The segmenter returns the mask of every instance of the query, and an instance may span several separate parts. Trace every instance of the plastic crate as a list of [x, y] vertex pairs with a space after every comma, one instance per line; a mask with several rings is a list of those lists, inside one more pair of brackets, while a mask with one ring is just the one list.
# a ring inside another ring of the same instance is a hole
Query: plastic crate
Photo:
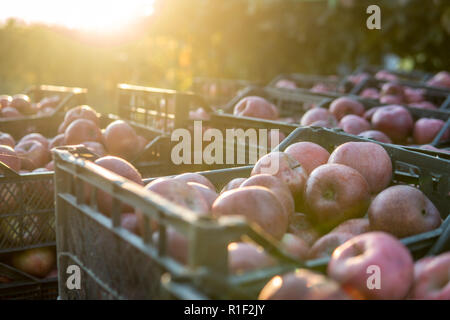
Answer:
[[405, 71], [403, 70], [394, 70], [388, 69], [378, 66], [360, 66], [355, 70], [354, 74], [358, 74], [365, 73], [369, 74], [370, 76], [374, 76], [378, 72], [384, 70], [396, 76], [401, 80], [412, 81], [416, 82], [423, 83], [429, 79], [433, 76], [433, 74], [426, 72], [418, 70]]
[[8, 265], [0, 263], [0, 277], [7, 278], [9, 282], [0, 282], [0, 300], [57, 300], [58, 291], [57, 278], [38, 279]]
[[[450, 108], [450, 90], [445, 88], [434, 87], [428, 86], [424, 84], [411, 81], [397, 80], [395, 83], [412, 88], [417, 89], [423, 89], [425, 92], [424, 96], [425, 100], [431, 102], [439, 108], [445, 110]], [[350, 93], [355, 95], [359, 95], [364, 89], [369, 88], [373, 88], [380, 89], [383, 84], [388, 83], [392, 83], [393, 81], [380, 80], [372, 78], [367, 78], [361, 82], [352, 89]]]
[[204, 77], [195, 77], [193, 80], [192, 91], [201, 96], [215, 109], [219, 108], [226, 103], [243, 89], [248, 86], [255, 85], [259, 84], [255, 81], [232, 79], [214, 78]]
[[306, 90], [306, 92], [312, 92], [310, 91], [315, 85], [322, 84], [327, 88], [328, 92], [324, 93], [317, 92], [313, 92], [318, 95], [331, 95], [342, 94], [350, 92], [353, 87], [352, 83], [348, 81], [346, 77], [330, 76], [314, 75], [298, 73], [293, 73], [289, 74], [283, 74], [279, 75], [269, 82], [268, 86], [273, 87], [277, 87], [277, 83], [282, 80], [286, 80], [291, 81], [295, 83], [298, 88], [294, 90]]
[[63, 119], [65, 112], [69, 109], [78, 105], [86, 104], [86, 99], [87, 89], [81, 88], [45, 85], [39, 86], [32, 86], [25, 91], [33, 101], [39, 101], [43, 98], [55, 95], [59, 95], [61, 98], [58, 104], [54, 109], [52, 113], [47, 115], [37, 115], [25, 116], [18, 118], [0, 118], [0, 132], [6, 132], [16, 137], [20, 137], [33, 132], [40, 132], [43, 134], [56, 132], [54, 127], [58, 124], [53, 122], [57, 119]]
[[[185, 299], [211, 298], [215, 299], [230, 298], [241, 298], [254, 299], [264, 284], [273, 276], [302, 266], [323, 272], [329, 259], [298, 261], [283, 253], [274, 241], [255, 225], [249, 225], [239, 217], [223, 217], [217, 220], [198, 217], [188, 210], [179, 207], [127, 180], [112, 174], [88, 161], [75, 157], [66, 151], [56, 150], [54, 154], [56, 169], [57, 209], [57, 244], [60, 281], [59, 294], [62, 299], [76, 298], [97, 299], [102, 291], [105, 298], [140, 299], [178, 298]], [[409, 151], [390, 145], [379, 143], [386, 149], [392, 160], [395, 169], [394, 182], [417, 185], [437, 206], [445, 220], [441, 228], [400, 240], [409, 248], [416, 259], [426, 254], [435, 254], [449, 249], [449, 229], [450, 221], [448, 217], [450, 163], [425, 155]], [[160, 240], [154, 243], [147, 222], [142, 238], [120, 227], [120, 210], [115, 210], [110, 218], [103, 215], [96, 209], [96, 196], [91, 196], [91, 203], [87, 205], [84, 193], [85, 184], [81, 180], [97, 190], [105, 191], [115, 199], [118, 209], [120, 203], [126, 203], [143, 212], [146, 220], [155, 220], [159, 223]], [[228, 275], [227, 270], [227, 245], [244, 237], [250, 239], [262, 246], [280, 262], [276, 266], [239, 275]], [[305, 127], [297, 129], [278, 147], [282, 150], [290, 144], [299, 141], [310, 141], [318, 143], [330, 150], [340, 144], [350, 141], [369, 141], [364, 139], [326, 129]], [[188, 237], [189, 245], [188, 265], [182, 265], [167, 255], [166, 230], [169, 225]], [[201, 173], [219, 189], [235, 177], [249, 177], [252, 166], [209, 171]], [[88, 276], [81, 281], [81, 291], [74, 293], [62, 284], [66, 276], [64, 271], [71, 262], [79, 265]]]

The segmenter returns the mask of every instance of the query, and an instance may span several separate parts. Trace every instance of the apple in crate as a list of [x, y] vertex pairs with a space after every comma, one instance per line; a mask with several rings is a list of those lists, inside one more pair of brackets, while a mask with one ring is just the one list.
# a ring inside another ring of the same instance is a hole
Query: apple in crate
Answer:
[[279, 115], [277, 108], [271, 103], [265, 99], [261, 97], [254, 96], [250, 96], [242, 99], [235, 105], [233, 114], [237, 116], [241, 116], [252, 117], [270, 120], [274, 120], [278, 119]]

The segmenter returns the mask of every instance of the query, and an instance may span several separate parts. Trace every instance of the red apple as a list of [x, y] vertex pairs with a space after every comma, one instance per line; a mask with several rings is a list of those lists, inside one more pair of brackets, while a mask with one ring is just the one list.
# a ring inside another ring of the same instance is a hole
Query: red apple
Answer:
[[303, 239], [295, 235], [290, 233], [286, 233], [283, 237], [281, 241], [281, 246], [287, 253], [291, 255], [295, 258], [301, 260], [305, 260], [308, 258], [309, 246], [307, 242]]
[[49, 143], [48, 139], [43, 136], [42, 134], [38, 133], [31, 133], [26, 135], [20, 139], [19, 143], [29, 141], [34, 140], [38, 141], [47, 148], [49, 147]]
[[311, 92], [318, 93], [323, 93], [325, 94], [331, 91], [329, 87], [325, 84], [321, 83], [317, 83], [311, 88], [310, 89]]
[[195, 182], [206, 186], [212, 190], [216, 191], [215, 187], [207, 178], [200, 174], [196, 173], [183, 173], [185, 174], [181, 174], [174, 177], [175, 179], [180, 180], [187, 182]]
[[122, 213], [121, 216], [121, 227], [137, 235], [139, 235], [138, 219], [136, 214], [134, 212], [130, 213]]
[[235, 189], [239, 187], [246, 179], [247, 178], [235, 178], [228, 182], [223, 188], [220, 193], [221, 194], [227, 191]]
[[364, 116], [365, 109], [363, 105], [359, 102], [349, 97], [341, 97], [336, 99], [331, 103], [329, 108], [330, 112], [331, 112], [339, 122], [345, 115], [352, 114], [360, 116]]
[[306, 204], [308, 216], [312, 223], [320, 229], [325, 231], [333, 228], [347, 219], [363, 217], [369, 205], [370, 197], [370, 191], [368, 183], [358, 171], [350, 167], [339, 164], [327, 164], [318, 167], [312, 172], [307, 181], [305, 192]]
[[401, 85], [396, 83], [390, 82], [386, 83], [384, 83], [381, 88], [381, 95], [384, 96], [396, 96], [402, 99], [403, 101], [404, 93], [404, 87]]
[[446, 71], [441, 71], [433, 76], [430, 80], [428, 80], [427, 84], [431, 86], [441, 87], [446, 88], [450, 88], [450, 73]]
[[27, 95], [23, 94], [17, 94], [12, 97], [12, 100], [9, 106], [13, 107], [21, 113], [30, 113], [32, 108], [31, 101], [29, 97]]
[[283, 206], [285, 213], [288, 218], [294, 213], [295, 207], [295, 203], [289, 188], [284, 182], [277, 178], [271, 175], [267, 174], [258, 174], [252, 176], [243, 182], [239, 187], [256, 186], [260, 186], [265, 187], [271, 190], [275, 195]]
[[285, 213], [284, 209], [274, 193], [265, 187], [250, 186], [248, 187], [241, 187], [237, 189], [226, 192], [220, 195], [214, 203], [212, 209], [213, 216], [217, 217], [228, 216], [233, 216], [237, 215], [245, 217], [248, 221], [256, 224], [276, 239], [281, 239], [284, 234], [287, 230], [288, 224], [288, 218]]
[[357, 135], [359, 136], [368, 139], [370, 139], [385, 143], [392, 143], [391, 139], [386, 135], [382, 132], [377, 130], [367, 130], [369, 131], [364, 131]]
[[318, 231], [314, 229], [308, 218], [306, 214], [295, 212], [290, 218], [289, 223], [288, 232], [291, 233], [305, 241], [309, 246], [313, 245], [315, 241], [321, 237]]
[[388, 232], [400, 238], [406, 237], [425, 232], [438, 228], [441, 223], [441, 218], [438, 210], [428, 198], [419, 190], [413, 187], [405, 185], [397, 185], [386, 189], [377, 195], [372, 202], [368, 211], [368, 215], [371, 229]]
[[92, 121], [98, 128], [99, 124], [99, 116], [94, 109], [86, 105], [80, 105], [67, 111], [63, 122], [60, 126], [58, 130], [58, 133], [63, 133], [70, 124], [76, 120], [80, 119], [84, 119]]
[[79, 119], [74, 121], [69, 125], [65, 131], [64, 136], [64, 145], [77, 145], [87, 141], [91, 141], [102, 142], [103, 136], [102, 138], [102, 133], [95, 123], [90, 120], [83, 119]]
[[249, 96], [251, 97], [246, 97], [241, 100], [235, 105], [233, 114], [237, 116], [242, 116], [259, 118], [271, 120], [276, 120], [279, 115], [277, 108], [270, 102], [263, 98], [254, 96]]
[[196, 182], [187, 182], [188, 185], [193, 187], [199, 191], [200, 191], [200, 193], [208, 203], [209, 209], [211, 209], [214, 202], [217, 199], [218, 195], [216, 192], [204, 185]]
[[[415, 122], [413, 132], [414, 142], [418, 144], [426, 144], [431, 143], [444, 126], [445, 122], [439, 119], [426, 118], [422, 118]], [[439, 141], [445, 141], [449, 139], [450, 133], [450, 129], [447, 129]]]
[[[187, 264], [188, 260], [188, 241], [186, 237], [181, 233], [169, 225], [166, 230], [166, 240], [167, 254], [178, 262], [182, 264]], [[154, 243], [158, 245], [159, 239], [159, 231], [153, 233], [152, 238]]]
[[107, 126], [104, 132], [104, 139], [106, 148], [109, 154], [123, 158], [128, 160], [132, 160], [137, 154], [138, 149], [137, 146], [138, 141], [138, 137], [134, 129], [127, 123], [121, 120], [116, 120]]
[[347, 300], [351, 298], [340, 288], [339, 284], [323, 275], [306, 269], [297, 269], [294, 271], [281, 276], [275, 276], [266, 284], [260, 293], [258, 299], [261, 300]]
[[263, 268], [271, 266], [275, 264], [275, 260], [270, 256], [260, 247], [252, 243], [240, 242], [233, 242], [228, 245], [228, 259], [229, 269], [230, 273], [234, 274], [238, 274]]
[[375, 88], [365, 88], [359, 95], [363, 98], [374, 99], [378, 99], [380, 98], [380, 94], [378, 90]]
[[51, 155], [47, 147], [40, 142], [36, 140], [30, 140], [18, 143], [15, 147], [15, 151], [17, 155], [21, 161], [21, 168], [29, 170], [33, 170], [37, 168], [43, 167], [51, 160]]
[[0, 113], [1, 117], [8, 118], [18, 118], [23, 116], [17, 109], [10, 107], [5, 107], [0, 110]]
[[381, 106], [377, 107], [373, 107], [365, 111], [363, 118], [367, 120], [367, 121], [371, 121], [372, 118], [374, 113], [379, 109], [383, 107]]
[[52, 139], [50, 140], [49, 149], [50, 150], [56, 147], [58, 147], [64, 145], [64, 134], [62, 133], [63, 134], [59, 134]]
[[406, 102], [410, 104], [411, 103], [419, 103], [425, 100], [424, 96], [425, 94], [425, 90], [420, 88], [415, 88], [405, 87], [404, 91], [405, 99], [406, 97]]
[[12, 266], [33, 276], [44, 278], [55, 266], [56, 260], [55, 252], [53, 248], [45, 247], [43, 248], [36, 248], [14, 253], [12, 257]]
[[397, 105], [392, 105], [388, 106], [380, 107], [373, 115], [371, 120], [373, 128], [377, 130], [381, 131], [387, 135], [396, 143], [400, 143], [404, 142], [411, 132], [413, 128], [413, 119], [411, 115], [407, 109], [401, 106]]
[[6, 133], [0, 132], [0, 145], [6, 145], [12, 147], [10, 148], [14, 148], [15, 144], [15, 140], [14, 139], [10, 134]]
[[283, 152], [273, 152], [268, 154], [267, 154], [258, 160], [253, 169], [251, 175], [261, 174], [264, 173], [272, 175], [278, 178], [288, 185], [296, 203], [302, 202], [302, 198], [305, 184], [307, 178], [307, 174], [301, 165], [291, 156]]
[[367, 218], [359, 218], [357, 219], [353, 219], [347, 220], [342, 223], [329, 232], [332, 233], [349, 233], [353, 235], [357, 235], [371, 231], [370, 230], [370, 226], [369, 219]]
[[293, 81], [285, 79], [280, 79], [280, 80], [276, 82], [275, 87], [280, 88], [292, 89], [296, 89], [297, 87], [296, 83]]
[[360, 133], [371, 129], [370, 123], [362, 117], [354, 115], [350, 114], [352, 115], [347, 115], [343, 117], [339, 123], [339, 127], [349, 134], [357, 135]]
[[407, 294], [412, 284], [414, 271], [413, 260], [407, 248], [399, 241], [387, 233], [381, 232], [369, 232], [357, 236], [349, 240], [337, 248], [333, 253], [330, 261], [328, 265], [328, 275], [339, 283], [347, 290], [355, 290], [360, 293], [366, 298], [371, 299], [403, 299]]
[[395, 81], [398, 79], [397, 76], [385, 70], [381, 70], [377, 72], [374, 77], [376, 78], [374, 79], [390, 81]]
[[335, 249], [348, 240], [355, 236], [349, 233], [339, 232], [333, 232], [328, 234], [327, 234], [322, 237], [316, 241], [309, 251], [308, 255], [309, 259], [315, 259], [327, 257], [330, 257]]
[[293, 144], [286, 148], [284, 152], [289, 155], [293, 157], [305, 170], [308, 175], [317, 167], [327, 163], [330, 153], [326, 149], [319, 145], [311, 142], [298, 142]]
[[[415, 266], [414, 284], [410, 296], [412, 299], [429, 300], [450, 300], [450, 276], [449, 272], [450, 268], [450, 252], [447, 252], [435, 257], [428, 257], [418, 261]], [[420, 264], [420, 268], [416, 267]]]
[[309, 126], [318, 121], [322, 120], [327, 122], [328, 123], [332, 122], [333, 123], [337, 123], [336, 119], [327, 109], [321, 108], [315, 108], [308, 110], [302, 117], [300, 123], [303, 126]]
[[391, 181], [392, 177], [392, 163], [390, 157], [383, 147], [375, 143], [369, 142], [349, 142], [341, 145], [333, 151], [327, 163], [335, 163], [345, 165], [357, 170], [365, 178], [369, 185], [371, 193], [377, 193], [387, 187]]
[[397, 95], [382, 95], [379, 100], [381, 104], [392, 105], [401, 104], [404, 102], [403, 98]]
[[[134, 166], [125, 160], [117, 157], [111, 156], [105, 156], [107, 157], [98, 158], [94, 163], [98, 165], [138, 184], [143, 185], [142, 178], [141, 174], [137, 170]], [[113, 200], [111, 196], [102, 190], [98, 190], [97, 196], [97, 200], [99, 211], [103, 213], [108, 216], [110, 216], [112, 212], [112, 208]], [[126, 204], [122, 204], [122, 212], [132, 212], [133, 208]], [[77, 121], [84, 121], [82, 120], [76, 120], [74, 123]]]

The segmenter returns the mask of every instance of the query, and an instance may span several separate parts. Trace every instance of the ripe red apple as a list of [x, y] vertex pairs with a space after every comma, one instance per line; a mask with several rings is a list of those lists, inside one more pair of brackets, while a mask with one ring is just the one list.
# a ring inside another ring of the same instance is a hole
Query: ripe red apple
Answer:
[[318, 231], [314, 229], [306, 214], [295, 212], [290, 218], [289, 223], [288, 232], [291, 233], [305, 241], [309, 246], [313, 245], [315, 241], [321, 237]]
[[308, 126], [312, 125], [312, 123], [323, 120], [324, 121], [335, 123], [337, 123], [336, 119], [327, 109], [321, 108], [315, 108], [308, 110], [302, 117], [300, 123], [303, 126]]
[[65, 131], [64, 136], [64, 145], [75, 145], [80, 144], [87, 141], [91, 141], [102, 142], [103, 136], [102, 138], [102, 133], [95, 123], [90, 120], [83, 119], [79, 119], [74, 121], [69, 125]]
[[281, 241], [281, 246], [287, 253], [300, 260], [305, 260], [308, 258], [309, 246], [307, 242], [303, 239], [291, 233], [286, 233], [283, 237]]
[[425, 94], [425, 90], [420, 88], [415, 88], [405, 87], [404, 91], [404, 95], [407, 103], [417, 103], [421, 102], [425, 100], [424, 96]]
[[95, 110], [90, 107], [86, 105], [80, 105], [67, 111], [63, 122], [60, 126], [58, 130], [58, 133], [63, 133], [70, 124], [76, 120], [81, 119], [91, 120], [97, 127], [100, 125], [99, 120], [99, 116]]
[[368, 183], [362, 175], [356, 170], [350, 167], [339, 164], [327, 164], [317, 167], [311, 174], [308, 179], [306, 184], [305, 195], [307, 211], [308, 216], [312, 223], [316, 225], [319, 229], [326, 231], [331, 229], [348, 219], [362, 217], [366, 212], [369, 205], [370, 197], [370, 191]]
[[58, 147], [64, 145], [64, 133], [60, 134], [59, 134], [52, 139], [50, 140], [49, 149], [50, 150], [56, 147]]
[[335, 249], [353, 237], [355, 236], [349, 233], [339, 232], [333, 232], [328, 234], [327, 234], [322, 237], [316, 241], [309, 251], [308, 255], [309, 259], [315, 259], [327, 257], [330, 257]]
[[83, 145], [88, 149], [97, 155], [97, 156], [102, 157], [106, 156], [106, 152], [104, 147], [101, 143], [93, 141], [88, 141], [81, 143]]
[[370, 226], [369, 219], [367, 218], [359, 218], [357, 219], [353, 219], [347, 220], [342, 223], [333, 229], [330, 233], [339, 233], [337, 232], [345, 233], [349, 233], [355, 235], [357, 235], [371, 231], [370, 230]]
[[391, 105], [402, 104], [404, 101], [402, 97], [397, 95], [382, 95], [379, 100], [381, 104]]
[[297, 87], [296, 83], [293, 81], [285, 79], [280, 79], [280, 80], [276, 82], [275, 87], [279, 88], [292, 89], [296, 89]]
[[424, 300], [450, 300], [450, 276], [449, 272], [450, 268], [450, 252], [447, 252], [435, 257], [427, 257], [418, 261], [415, 266], [414, 284], [409, 298]]
[[349, 142], [341, 145], [333, 151], [327, 163], [335, 163], [345, 165], [357, 170], [365, 178], [369, 185], [371, 193], [377, 193], [387, 187], [391, 181], [392, 177], [392, 162], [386, 150], [378, 144], [370, 142]]
[[279, 115], [277, 108], [270, 102], [263, 98], [254, 96], [249, 96], [251, 97], [246, 97], [241, 100], [235, 105], [233, 114], [237, 116], [242, 116], [259, 118], [271, 120], [276, 120]]
[[394, 143], [400, 143], [404, 142], [411, 132], [413, 128], [413, 119], [411, 115], [407, 109], [401, 106], [397, 105], [392, 105], [388, 106], [380, 107], [373, 115], [371, 120], [373, 128], [377, 130], [381, 131], [390, 137]]
[[15, 151], [21, 162], [21, 168], [28, 170], [33, 170], [37, 168], [43, 167], [51, 160], [51, 155], [47, 147], [40, 142], [36, 140], [31, 140], [18, 143], [15, 147]]
[[196, 173], [183, 173], [185, 174], [181, 174], [174, 177], [175, 179], [180, 180], [187, 182], [195, 182], [206, 186], [212, 190], [216, 191], [215, 187], [207, 178], [200, 174]]
[[392, 143], [391, 139], [386, 135], [382, 132], [377, 130], [369, 130], [367, 131], [361, 132], [358, 136], [368, 139], [370, 139], [385, 143]]
[[[187, 238], [181, 233], [169, 225], [166, 230], [166, 240], [167, 254], [178, 262], [182, 264], [187, 264], [188, 260], [189, 247]], [[159, 241], [159, 230], [152, 235], [153, 242], [157, 244]]]
[[[441, 130], [445, 124], [445, 122], [439, 119], [426, 118], [422, 118], [415, 122], [413, 132], [414, 142], [418, 144], [427, 144], [432, 142], [436, 136]], [[440, 141], [445, 141], [449, 138], [450, 134], [450, 129], [447, 129], [445, 133], [441, 137]]]
[[[141, 174], [137, 170], [134, 166], [125, 160], [117, 157], [111, 156], [105, 156], [107, 157], [98, 158], [94, 163], [98, 165], [138, 184], [143, 185], [142, 178]], [[97, 200], [99, 211], [103, 213], [108, 216], [110, 216], [112, 212], [112, 204], [113, 200], [111, 196], [102, 190], [98, 190], [97, 196]], [[133, 208], [126, 204], [122, 204], [122, 213], [127, 212], [132, 212]]]
[[263, 268], [271, 266], [275, 264], [275, 260], [270, 256], [260, 247], [252, 243], [240, 242], [233, 242], [228, 245], [228, 259], [229, 269], [230, 273], [234, 274], [238, 274]]
[[405, 185], [397, 185], [386, 189], [377, 195], [370, 206], [368, 213], [371, 229], [388, 232], [400, 238], [409, 236], [429, 231], [438, 228], [441, 223], [441, 218], [438, 210], [428, 198], [419, 190], [413, 187]]
[[12, 147], [10, 148], [14, 148], [15, 144], [15, 140], [14, 139], [10, 134], [2, 132], [0, 132], [0, 145], [6, 145]]
[[377, 101], [380, 97], [380, 94], [378, 90], [375, 88], [367, 88], [363, 90], [359, 95], [363, 98], [373, 99], [377, 99]]
[[264, 287], [260, 293], [258, 299], [261, 300], [347, 300], [351, 298], [340, 288], [339, 284], [323, 275], [306, 269], [296, 269], [295, 271], [279, 276], [273, 277]]
[[[330, 261], [328, 265], [328, 275], [342, 285], [346, 290], [355, 290], [359, 292], [365, 297], [369, 299], [403, 299], [407, 294], [412, 284], [414, 271], [413, 260], [407, 248], [399, 241], [389, 234], [382, 232], [369, 232], [357, 236], [349, 240], [337, 248], [333, 253]], [[378, 277], [379, 283], [376, 282]]]
[[404, 92], [405, 88], [401, 85], [397, 83], [389, 82], [385, 83], [384, 83], [381, 88], [381, 95], [384, 96], [397, 96], [401, 99], [403, 100], [404, 96]]
[[343, 117], [339, 123], [339, 127], [345, 131], [345, 132], [350, 134], [357, 135], [360, 133], [371, 129], [371, 126], [369, 122], [363, 118], [362, 117], [350, 114]]
[[17, 109], [10, 107], [5, 107], [0, 110], [0, 113], [1, 117], [8, 118], [18, 118], [23, 116]]
[[34, 140], [38, 141], [47, 148], [49, 147], [49, 143], [48, 139], [43, 136], [42, 134], [38, 133], [31, 133], [26, 135], [20, 139], [19, 143], [29, 141]]
[[375, 79], [390, 81], [395, 81], [399, 78], [397, 76], [385, 70], [381, 70], [377, 72], [374, 77], [375, 77]]
[[139, 235], [138, 219], [136, 214], [133, 212], [129, 213], [122, 213], [121, 216], [121, 227], [137, 235]]
[[336, 99], [331, 103], [329, 108], [330, 112], [331, 112], [339, 122], [345, 115], [352, 114], [360, 116], [364, 116], [365, 109], [363, 105], [359, 102], [349, 97], [341, 97]]
[[325, 84], [321, 83], [317, 83], [311, 88], [310, 89], [311, 92], [318, 93], [325, 93], [325, 94], [331, 91], [329, 87]]
[[[17, 172], [19, 172], [21, 163], [20, 158], [12, 147], [5, 145], [0, 145], [0, 160], [10, 168]], [[1, 174], [1, 169], [0, 172]]]
[[409, 106], [411, 107], [423, 109], [436, 110], [438, 109], [434, 104], [428, 101], [424, 101], [420, 102], [410, 103]]
[[9, 107], [11, 102], [12, 102], [12, 97], [8, 95], [0, 95], [0, 109], [3, 108]]
[[187, 182], [188, 185], [193, 187], [198, 190], [208, 203], [209, 209], [211, 209], [214, 202], [217, 199], [218, 195], [216, 192], [204, 185], [196, 182]]
[[228, 216], [236, 216], [234, 215], [244, 216], [248, 221], [256, 224], [276, 239], [281, 239], [288, 227], [288, 218], [285, 213], [284, 208], [274, 193], [265, 187], [250, 186], [248, 187], [241, 187], [221, 194], [214, 203], [212, 209], [213, 216], [217, 217]]
[[106, 148], [109, 154], [123, 158], [128, 160], [132, 160], [137, 154], [138, 149], [137, 146], [138, 141], [138, 137], [134, 129], [127, 122], [120, 120], [116, 120], [107, 126], [104, 132], [104, 139]]
[[23, 94], [17, 94], [12, 97], [12, 102], [11, 100], [10, 106], [14, 108], [20, 112], [25, 114], [31, 112], [31, 101], [29, 97], [27, 95]]
[[293, 144], [286, 148], [284, 152], [289, 155], [293, 157], [305, 170], [308, 175], [317, 167], [327, 163], [330, 153], [326, 149], [319, 145], [311, 142], [298, 142]]
[[277, 178], [271, 175], [267, 174], [258, 174], [252, 176], [243, 182], [239, 187], [256, 186], [260, 186], [265, 187], [271, 190], [275, 195], [283, 206], [285, 213], [288, 218], [294, 213], [295, 207], [295, 203], [289, 188], [284, 182]]
[[228, 182], [223, 188], [220, 193], [221, 194], [227, 191], [235, 189], [239, 187], [246, 179], [247, 178], [235, 178]]
[[373, 107], [365, 111], [363, 118], [370, 122], [372, 118], [374, 113], [379, 109], [383, 107], [381, 106], [377, 106], [379, 107]]
[[446, 88], [450, 88], [450, 73], [446, 71], [441, 71], [436, 74], [429, 80], [428, 80], [427, 84], [431, 86], [441, 87]]
[[14, 253], [12, 257], [12, 266], [33, 276], [44, 278], [55, 266], [56, 258], [54, 248], [45, 247], [43, 248], [36, 248]]
[[302, 202], [304, 188], [307, 178], [307, 174], [301, 165], [291, 156], [283, 152], [272, 152], [260, 158], [255, 165], [251, 173], [252, 176], [258, 174], [266, 173], [275, 176], [287, 184], [297, 204]]

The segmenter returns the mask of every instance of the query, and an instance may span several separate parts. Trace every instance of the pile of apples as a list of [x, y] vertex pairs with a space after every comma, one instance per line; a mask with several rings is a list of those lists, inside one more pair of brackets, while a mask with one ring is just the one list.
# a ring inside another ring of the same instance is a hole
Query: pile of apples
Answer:
[[[420, 260], [415, 265], [409, 251], [398, 239], [423, 233], [437, 228], [443, 223], [438, 210], [420, 189], [407, 185], [392, 185], [392, 162], [384, 147], [372, 142], [348, 142], [337, 147], [331, 154], [317, 143], [299, 142], [291, 145], [283, 152], [272, 152], [262, 157], [255, 165], [249, 178], [237, 178], [232, 180], [219, 192], [207, 178], [197, 173], [187, 173], [171, 177], [158, 178], [144, 186], [140, 174], [130, 163], [118, 158], [98, 159], [96, 163], [132, 180], [145, 188], [180, 206], [189, 209], [199, 216], [214, 218], [229, 216], [241, 216], [261, 229], [287, 253], [300, 260], [305, 260], [330, 257], [327, 276], [303, 269], [284, 275], [280, 275], [271, 280], [260, 293], [260, 299], [431, 299], [450, 299], [450, 286], [448, 274], [450, 267], [450, 254]], [[276, 265], [275, 259], [252, 241], [232, 242], [228, 247], [229, 271], [234, 274]], [[187, 237], [168, 225], [166, 236], [168, 254], [182, 264], [186, 264], [189, 250]], [[135, 234], [142, 235], [144, 228], [143, 213], [124, 204], [122, 208], [122, 226]], [[376, 265], [381, 271], [380, 288], [373, 290], [367, 286], [368, 268]], [[107, 216], [112, 215], [111, 196], [99, 194], [97, 199], [100, 211]], [[148, 227], [153, 231], [153, 238], [156, 242], [159, 238], [157, 222], [151, 221]]]
[[57, 95], [48, 97], [44, 97], [40, 102], [33, 103], [28, 95], [22, 94], [17, 94], [13, 96], [5, 95], [0, 95], [0, 118], [20, 118], [27, 115], [47, 115], [52, 113], [60, 101], [61, 98]]
[[[315, 107], [307, 111], [300, 119], [300, 125], [305, 126], [315, 126], [332, 128], [337, 127], [348, 133], [386, 143], [426, 145], [432, 142], [436, 136], [445, 124], [444, 120], [428, 118], [421, 118], [414, 122], [413, 118], [409, 111], [404, 107], [400, 105], [388, 105], [375, 107], [368, 110], [367, 111], [361, 103], [353, 98], [344, 96], [336, 99], [331, 103], [329, 109]], [[234, 115], [252, 117], [270, 120], [286, 121], [293, 124], [297, 119], [289, 118], [280, 119], [277, 107], [262, 97], [251, 96], [244, 98], [236, 104], [234, 111]], [[449, 139], [450, 135], [450, 130], [447, 130], [441, 138], [441, 142]], [[433, 149], [435, 147], [429, 146], [423, 148]]]

